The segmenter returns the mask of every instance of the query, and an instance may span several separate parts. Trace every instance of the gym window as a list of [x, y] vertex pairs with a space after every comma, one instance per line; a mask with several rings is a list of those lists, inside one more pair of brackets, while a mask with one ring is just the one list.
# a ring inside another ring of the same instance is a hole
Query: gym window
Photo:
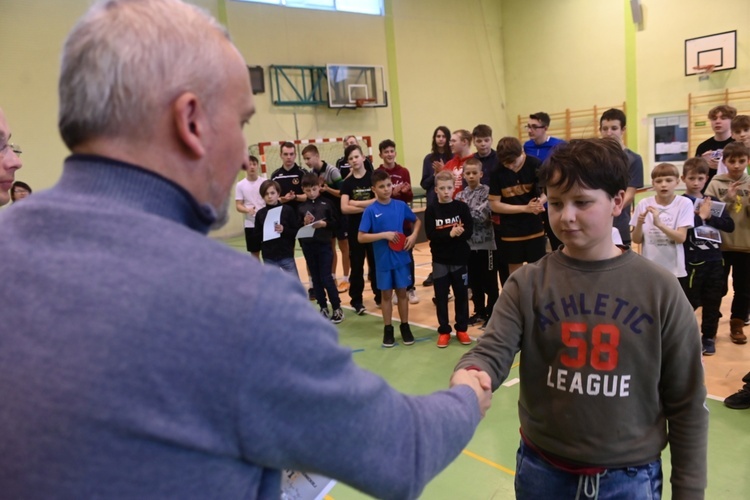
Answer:
[[384, 16], [383, 0], [235, 0], [238, 1], [270, 4], [291, 7], [356, 13]]

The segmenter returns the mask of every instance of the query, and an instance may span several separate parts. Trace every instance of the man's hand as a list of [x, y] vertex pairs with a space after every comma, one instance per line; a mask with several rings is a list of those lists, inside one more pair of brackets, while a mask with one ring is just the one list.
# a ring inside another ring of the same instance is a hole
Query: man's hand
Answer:
[[491, 404], [492, 395], [491, 384], [491, 379], [489, 375], [483, 371], [460, 369], [453, 373], [450, 382], [450, 388], [459, 385], [468, 385], [474, 390], [477, 397], [481, 416], [484, 417]]

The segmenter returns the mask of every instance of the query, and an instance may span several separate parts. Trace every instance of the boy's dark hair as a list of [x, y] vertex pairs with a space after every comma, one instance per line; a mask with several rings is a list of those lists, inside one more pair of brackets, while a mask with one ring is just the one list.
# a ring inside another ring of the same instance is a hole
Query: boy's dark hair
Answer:
[[720, 112], [724, 119], [734, 119], [737, 114], [737, 110], [733, 107], [728, 105], [720, 105], [711, 109], [708, 114], [708, 118], [712, 120], [716, 118]]
[[362, 151], [361, 147], [357, 144], [353, 145], [351, 145], [346, 147], [344, 157], [347, 161], [350, 155], [354, 150], [358, 150], [361, 154], [363, 152]]
[[312, 153], [317, 156], [319, 156], [319, 151], [317, 147], [313, 144], [309, 144], [304, 148], [303, 149], [301, 153], [303, 155], [307, 153]]
[[[476, 166], [480, 169], [481, 172], [482, 168], [482, 163], [479, 159], [475, 157], [471, 157], [471, 158], [467, 160], [464, 164], [464, 168], [469, 165]], [[481, 137], [483, 136], [478, 136]]]
[[379, 143], [379, 151], [381, 154], [385, 148], [391, 147], [395, 149], [396, 148], [396, 144], [393, 140], [389, 139], [385, 139]]
[[683, 165], [682, 175], [686, 176], [690, 174], [702, 175], [708, 175], [710, 170], [709, 164], [704, 158], [700, 157], [694, 157], [685, 161]]
[[320, 184], [320, 178], [316, 173], [308, 172], [302, 176], [301, 183], [302, 188], [308, 187], [312, 187]]
[[33, 192], [31, 187], [26, 183], [22, 181], [14, 181], [12, 184], [10, 192], [11, 200], [11, 201], [15, 202], [16, 201], [16, 197], [15, 192], [16, 187], [19, 187], [26, 190], [30, 194]]
[[537, 120], [542, 123], [545, 128], [548, 128], [551, 122], [550, 115], [544, 112], [535, 112], [537, 113], [530, 114], [529, 117], [531, 119]]
[[515, 161], [523, 152], [523, 148], [521, 142], [515, 137], [508, 136], [500, 139], [498, 142], [496, 147], [498, 159], [501, 165], [506, 165]]
[[750, 150], [743, 143], [738, 141], [735, 141], [730, 143], [723, 148], [722, 154], [723, 158], [728, 159], [743, 157], [747, 157], [750, 158]]
[[593, 190], [602, 189], [611, 197], [627, 189], [630, 178], [629, 174], [628, 159], [619, 142], [612, 138], [594, 138], [590, 139], [575, 139], [566, 144], [561, 144], [556, 147], [538, 171], [539, 184], [544, 187], [553, 187], [568, 191], [576, 185]]
[[374, 188], [377, 183], [385, 180], [390, 179], [390, 175], [383, 169], [377, 169], [372, 173], [371, 178], [371, 183]]
[[750, 128], [750, 116], [746, 115], [737, 115], [732, 119], [731, 126], [731, 130], [733, 133], [742, 131]]
[[256, 156], [252, 155], [248, 155], [248, 160], [256, 164], [260, 164], [260, 162], [259, 160]]
[[679, 172], [676, 166], [670, 163], [661, 163], [654, 167], [651, 173], [651, 179], [653, 180], [659, 177], [665, 177], [670, 176], [679, 178]]
[[276, 181], [272, 180], [265, 180], [260, 186], [259, 191], [261, 196], [264, 198], [269, 188], [273, 187], [276, 190], [277, 194], [281, 195], [281, 190], [280, 186]]
[[280, 147], [280, 151], [284, 149], [290, 149], [288, 148], [296, 149], [294, 143], [287, 141], [285, 142], [283, 142]]
[[445, 126], [439, 126], [433, 131], [431, 150], [431, 161], [437, 161], [440, 157], [440, 153], [435, 139], [438, 131], [442, 131], [446, 139], [445, 151], [446, 150], [450, 152], [449, 146], [447, 141], [451, 138], [451, 131]]
[[604, 120], [611, 121], [619, 121], [621, 130], [626, 127], [626, 115], [621, 109], [611, 108], [606, 111], [601, 115], [599, 124], [601, 125]]
[[491, 127], [484, 124], [480, 124], [473, 128], [472, 135], [473, 138], [483, 138], [492, 137], [493, 132]]

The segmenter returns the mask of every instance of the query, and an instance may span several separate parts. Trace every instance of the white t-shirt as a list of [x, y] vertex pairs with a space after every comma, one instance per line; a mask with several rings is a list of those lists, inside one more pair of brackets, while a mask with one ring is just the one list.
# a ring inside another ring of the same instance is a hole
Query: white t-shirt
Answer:
[[[682, 244], [677, 244], [668, 238], [668, 236], [653, 224], [653, 216], [648, 214], [643, 225], [643, 234], [642, 255], [648, 259], [662, 266], [674, 274], [677, 278], [686, 276], [684, 248]], [[692, 228], [694, 224], [694, 208], [689, 199], [683, 196], [678, 196], [667, 206], [657, 204], [653, 196], [641, 200], [636, 207], [630, 221], [630, 226], [636, 227], [639, 215], [645, 212], [649, 206], [653, 206], [658, 210], [660, 220], [668, 227], [675, 229], [682, 227]]]
[[[260, 176], [254, 181], [250, 181], [246, 178], [239, 181], [236, 186], [235, 193], [235, 200], [242, 201], [245, 207], [255, 207], [256, 212], [266, 205], [260, 194], [260, 186], [267, 178]], [[244, 228], [253, 228], [255, 221], [255, 215], [245, 214]]]

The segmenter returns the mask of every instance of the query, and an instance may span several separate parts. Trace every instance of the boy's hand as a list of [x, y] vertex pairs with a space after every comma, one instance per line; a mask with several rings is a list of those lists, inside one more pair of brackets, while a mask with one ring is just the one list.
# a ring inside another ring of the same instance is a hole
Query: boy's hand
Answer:
[[256, 208], [253, 206], [249, 206], [251, 207], [247, 207], [249, 216], [250, 215], [253, 216], [256, 214]]
[[744, 182], [743, 180], [737, 180], [739, 181], [731, 182], [727, 190], [726, 196], [734, 200], [737, 196], [738, 187], [745, 183]]
[[453, 373], [450, 382], [450, 388], [459, 385], [467, 385], [475, 391], [478, 401], [480, 413], [484, 417], [487, 411], [491, 406], [492, 393], [491, 388], [491, 380], [489, 376], [486, 372], [473, 370], [460, 369]]
[[415, 246], [417, 237], [417, 233], [413, 233], [405, 239], [404, 250], [410, 250]]
[[713, 156], [715, 152], [713, 149], [702, 154], [701, 157], [706, 160], [709, 164], [709, 167], [714, 170], [717, 170], [719, 164], [720, 158], [716, 158]]
[[314, 216], [309, 212], [308, 211], [305, 215], [303, 220], [304, 224], [304, 225], [308, 225], [314, 222], [315, 220]]
[[651, 214], [653, 218], [653, 222], [654, 226], [661, 229], [662, 225], [663, 225], [661, 219], [660, 221], [659, 213], [658, 209], [652, 206], [647, 207], [647, 212]]
[[696, 212], [703, 221], [709, 219], [711, 215], [711, 198], [705, 196], [699, 208]]
[[396, 195], [400, 193], [402, 189], [402, 184], [400, 183], [393, 185], [392, 191], [392, 195]]
[[284, 196], [284, 198], [286, 201], [290, 201], [295, 199], [296, 198], [296, 194], [292, 191], [288, 191]]
[[441, 171], [445, 166], [444, 162], [442, 160], [432, 161], [432, 166], [434, 170], [435, 174]]
[[398, 241], [399, 237], [397, 232], [393, 231], [387, 231], [389, 232], [385, 232], [381, 233], [381, 236], [384, 240], [395, 243]]
[[274, 228], [277, 233], [282, 233], [284, 229], [282, 224], [276, 223], [274, 224]]
[[464, 233], [464, 228], [462, 223], [457, 223], [459, 224], [454, 225], [450, 232], [450, 236], [453, 237], [457, 237]]
[[637, 224], [639, 225], [643, 225], [645, 222], [646, 217], [648, 214], [649, 213], [648, 210], [646, 210], [638, 216]]
[[327, 225], [326, 221], [324, 220], [319, 220], [312, 223], [312, 227], [316, 229], [326, 227]]
[[539, 198], [534, 198], [528, 203], [527, 207], [527, 211], [536, 215], [540, 213], [545, 211], [543, 204]]

